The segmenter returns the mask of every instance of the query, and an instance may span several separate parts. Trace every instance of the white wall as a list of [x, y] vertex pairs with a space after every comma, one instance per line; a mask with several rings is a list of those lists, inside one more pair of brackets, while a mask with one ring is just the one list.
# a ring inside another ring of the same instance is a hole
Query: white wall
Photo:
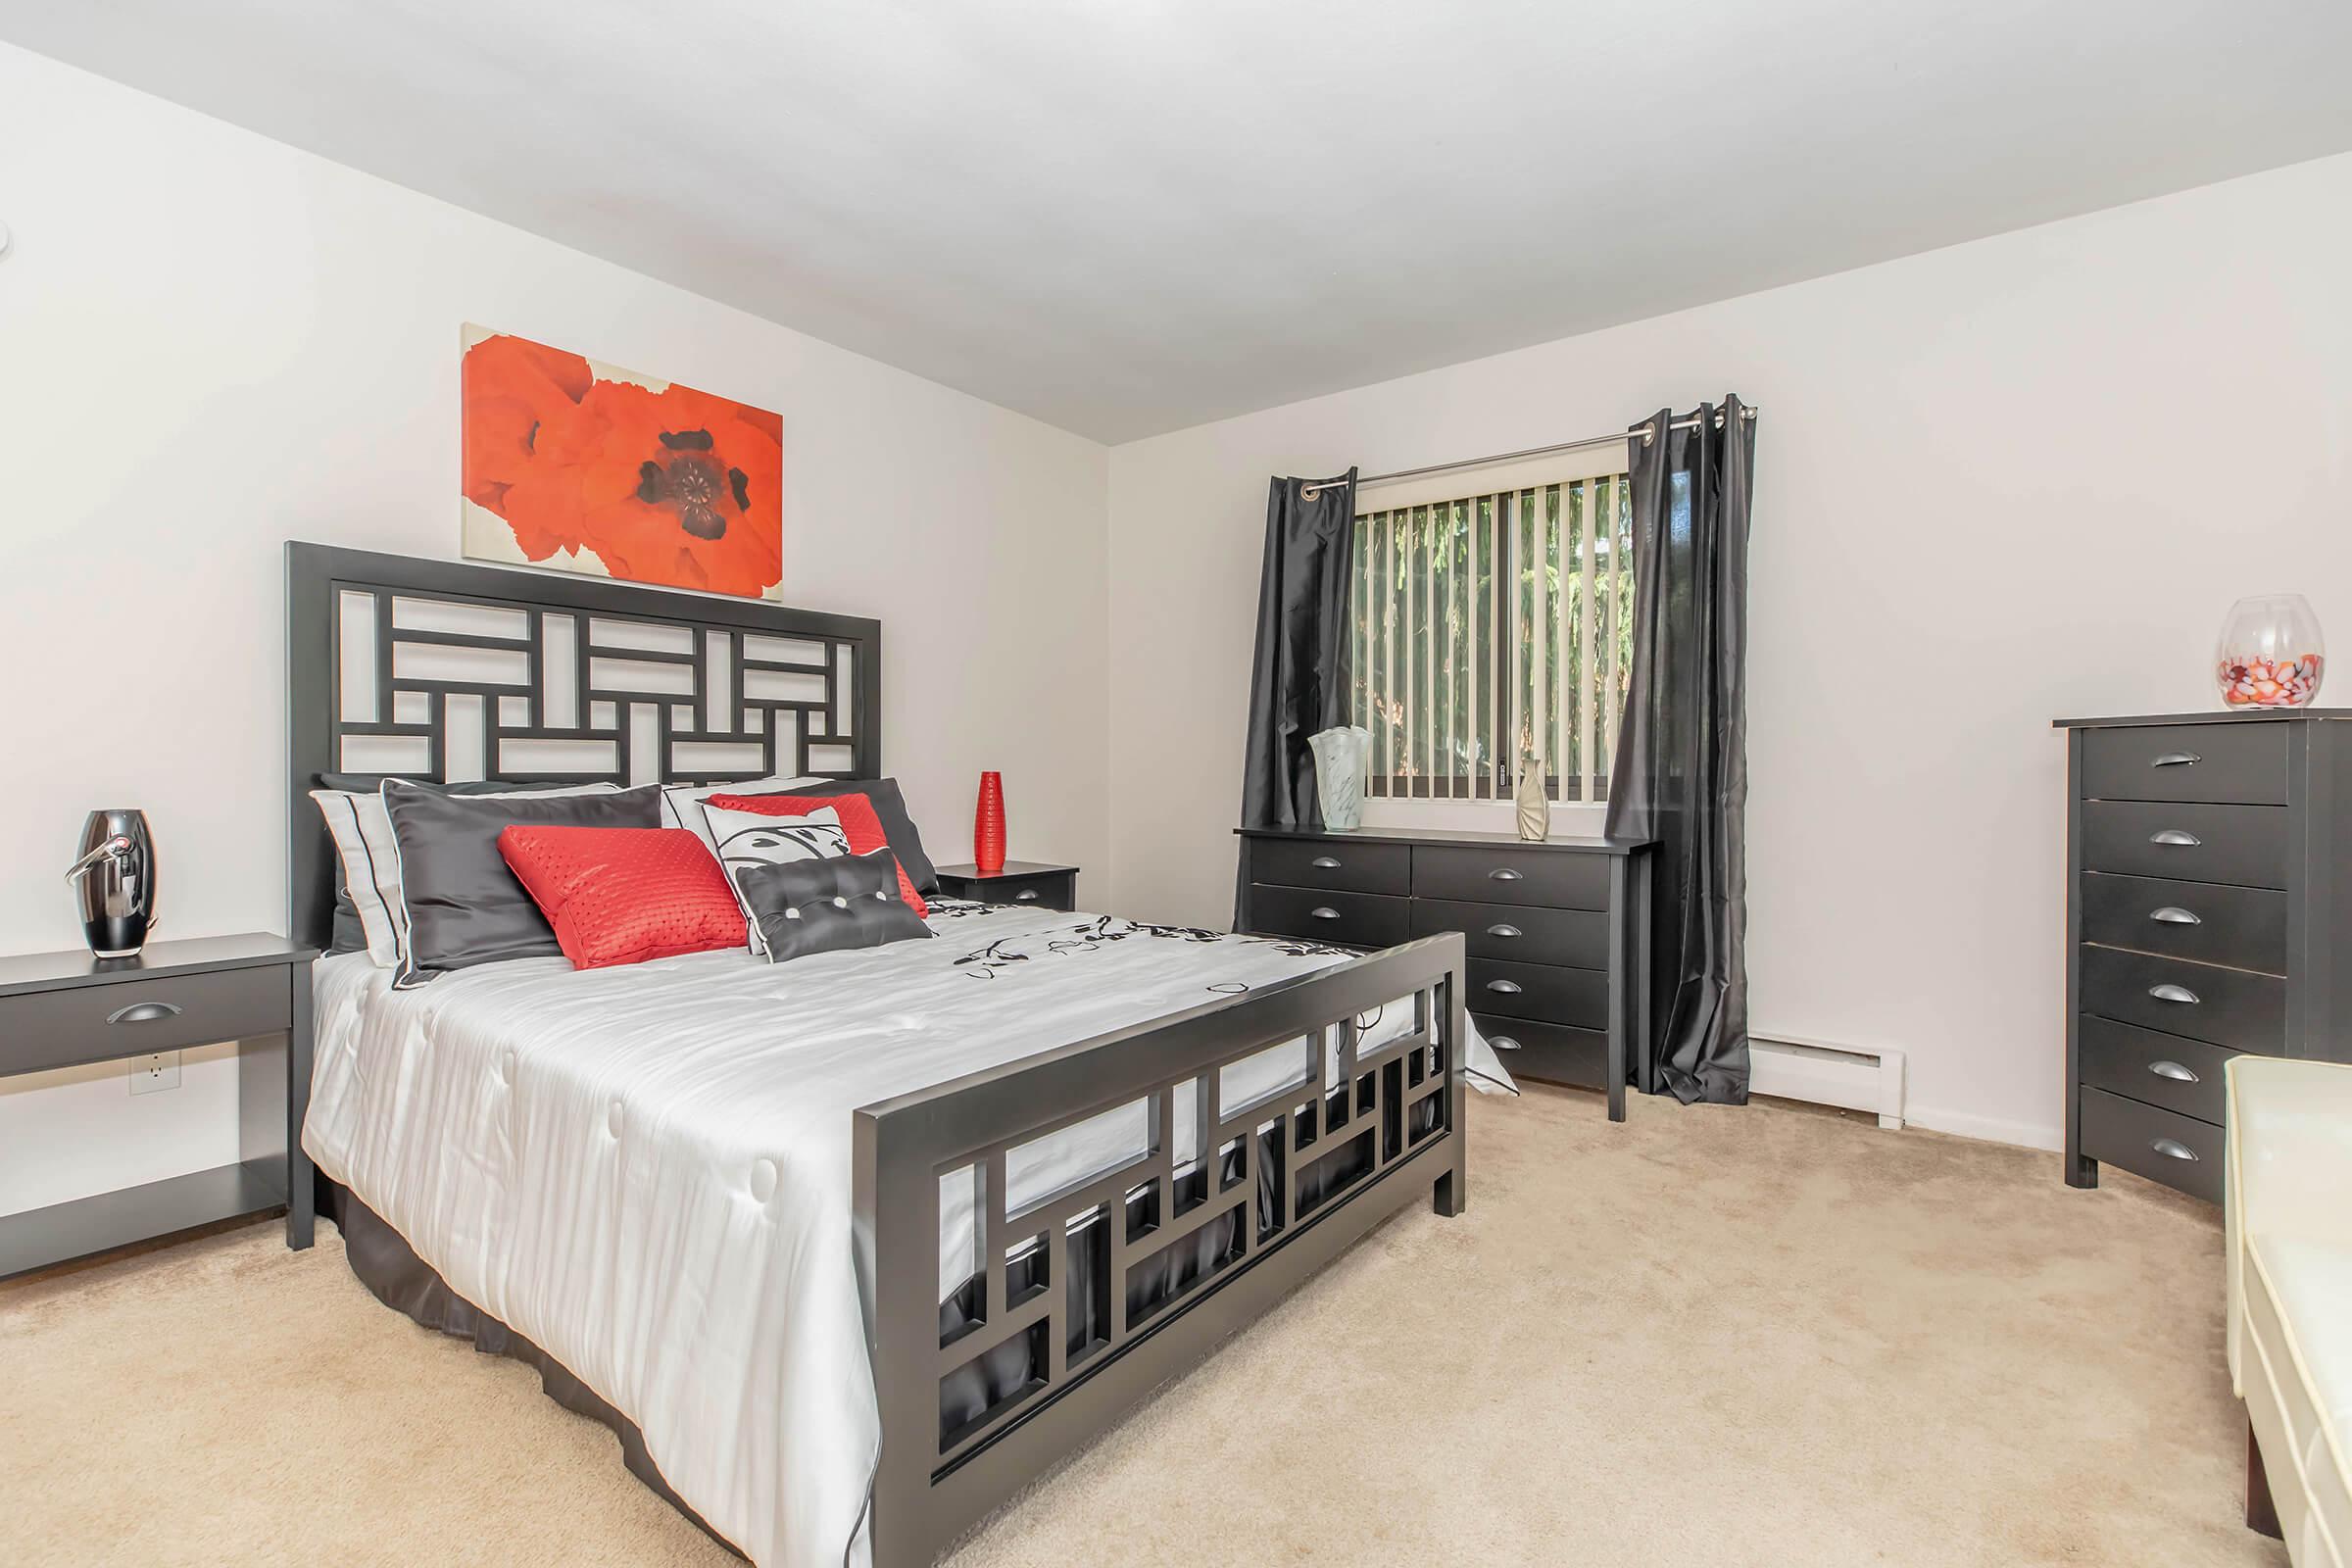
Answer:
[[[436, 558], [458, 555], [460, 326], [478, 321], [781, 411], [785, 421], [785, 587], [792, 604], [884, 618], [885, 754], [939, 859], [967, 859], [972, 793], [981, 767], [1004, 770], [1014, 855], [1083, 863], [1096, 902], [1105, 889], [1104, 448], [543, 240], [18, 50], [0, 45], [0, 219], [15, 230], [15, 252], [0, 260], [0, 664], [9, 760], [0, 777], [0, 952], [74, 948], [81, 938], [61, 874], [88, 808], [144, 807], [161, 843], [163, 936], [284, 927], [282, 541], [296, 537]], [[122, 1067], [0, 1083], [0, 1213], [234, 1158], [233, 1061], [190, 1055], [180, 1090], [131, 1099]]]
[[2060, 1120], [2063, 771], [2052, 716], [2211, 707], [2207, 661], [2222, 614], [2237, 595], [2290, 587], [2307, 593], [2340, 643], [2352, 644], [2352, 156], [2327, 160], [1127, 445], [1111, 453], [1113, 872], [1123, 913], [1204, 923], [1227, 921], [1251, 629], [1268, 475], [1390, 469], [1596, 433], [1732, 390], [1760, 405], [1750, 609], [1750, 963], [1755, 1030], [1908, 1049], [1914, 1117], [1949, 1130], [2055, 1148]]
[[[0, 215], [17, 238], [0, 270], [0, 659], [12, 764], [0, 776], [0, 951], [74, 947], [79, 936], [58, 874], [88, 807], [143, 805], [163, 841], [167, 935], [279, 927], [283, 917], [280, 541], [294, 536], [441, 558], [457, 554], [457, 334], [475, 320], [780, 409], [787, 422], [787, 593], [796, 604], [886, 617], [888, 758], [942, 858], [960, 858], [976, 771], [1006, 770], [1015, 855], [1085, 863], [1087, 900], [1139, 915], [1224, 921], [1266, 475], [1391, 468], [1585, 434], [1732, 389], [1761, 404], [1751, 668], [1751, 958], [1757, 1029], [1910, 1050], [1914, 1115], [1933, 1126], [2049, 1145], [2058, 1121], [2061, 773], [2053, 714], [2204, 706], [2211, 633], [2235, 595], [2292, 585], [2352, 639], [2352, 397], [2340, 368], [2352, 362], [2352, 157], [2325, 161], [1103, 451], [1098, 446], [616, 268], [22, 52], [0, 45]], [[191, 1054], [181, 1090], [132, 1099], [119, 1067], [0, 1085], [0, 1213], [219, 1161], [233, 1153], [231, 1068], [216, 1052]]]

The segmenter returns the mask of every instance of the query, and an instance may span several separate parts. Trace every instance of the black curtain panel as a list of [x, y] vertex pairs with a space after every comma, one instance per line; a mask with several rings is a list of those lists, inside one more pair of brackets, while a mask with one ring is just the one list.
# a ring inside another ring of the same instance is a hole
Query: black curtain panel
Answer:
[[[1319, 826], [1321, 821], [1308, 736], [1349, 721], [1349, 571], [1353, 540], [1356, 468], [1336, 479], [1273, 478], [1270, 487], [1246, 748], [1242, 826]], [[1236, 920], [1242, 913], [1237, 882]]]
[[1703, 405], [1680, 420], [1665, 410], [1653, 416], [1656, 438], [1632, 443], [1631, 490], [1635, 542], [1634, 658], [1605, 817], [1608, 834], [1657, 839], [1652, 916], [1652, 1054], [1659, 1082], [1682, 1102], [1744, 1103], [1748, 1090], [1744, 809], [1747, 790], [1744, 696], [1745, 608], [1754, 421], [1737, 396], [1718, 407]]

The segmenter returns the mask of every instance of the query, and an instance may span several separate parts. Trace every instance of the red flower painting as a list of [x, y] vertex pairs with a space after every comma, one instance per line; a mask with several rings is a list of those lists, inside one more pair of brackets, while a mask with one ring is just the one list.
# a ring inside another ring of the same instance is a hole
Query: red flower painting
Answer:
[[654, 383], [530, 340], [469, 329], [463, 373], [466, 554], [497, 560], [523, 560], [637, 581], [759, 597], [781, 581], [781, 420], [778, 415], [675, 384]]

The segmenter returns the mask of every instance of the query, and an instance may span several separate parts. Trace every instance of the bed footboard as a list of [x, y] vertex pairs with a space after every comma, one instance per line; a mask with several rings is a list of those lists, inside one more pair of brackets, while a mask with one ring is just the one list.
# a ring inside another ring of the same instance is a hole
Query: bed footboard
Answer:
[[[1448, 933], [859, 1109], [855, 1122], [855, 1221], [861, 1292], [883, 1430], [871, 1519], [874, 1568], [930, 1565], [977, 1521], [1269, 1308], [1372, 1227], [1428, 1190], [1440, 1214], [1459, 1214], [1465, 1203], [1463, 938]], [[1102, 1115], [1133, 1115], [1141, 1105], [1146, 1146], [1075, 1183], [1007, 1211], [1007, 1172], [1037, 1141]], [[978, 1243], [960, 1309], [942, 1310], [942, 1194], [970, 1182]], [[1299, 1073], [1248, 1104], [1224, 1103], [1230, 1065], [1296, 1050]], [[1410, 1029], [1377, 1045], [1366, 1021], [1409, 1005]]]

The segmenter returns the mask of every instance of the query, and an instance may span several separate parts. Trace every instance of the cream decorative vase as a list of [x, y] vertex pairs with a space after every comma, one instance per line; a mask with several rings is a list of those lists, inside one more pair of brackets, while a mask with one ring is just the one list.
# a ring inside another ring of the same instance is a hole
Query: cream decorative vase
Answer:
[[1524, 841], [1540, 841], [1547, 837], [1550, 817], [1550, 805], [1544, 781], [1544, 765], [1540, 755], [1531, 752], [1523, 756], [1515, 794], [1518, 835]]
[[1316, 762], [1318, 800], [1325, 828], [1340, 831], [1352, 830], [1360, 825], [1370, 738], [1368, 730], [1360, 725], [1329, 728], [1308, 738], [1308, 745]]

